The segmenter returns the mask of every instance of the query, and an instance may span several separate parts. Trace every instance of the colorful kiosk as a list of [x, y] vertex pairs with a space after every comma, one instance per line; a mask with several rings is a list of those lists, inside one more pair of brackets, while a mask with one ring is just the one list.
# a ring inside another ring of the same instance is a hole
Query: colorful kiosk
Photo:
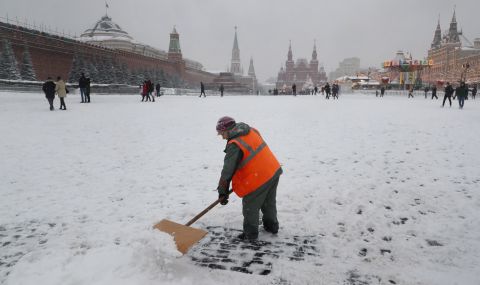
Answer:
[[392, 60], [388, 60], [383, 62], [383, 68], [388, 71], [389, 75], [388, 77], [382, 77], [382, 84], [387, 84], [389, 83], [392, 88], [404, 89], [408, 89], [413, 85], [415, 89], [421, 88], [423, 84], [422, 79], [422, 72], [425, 70], [429, 70], [429, 68], [433, 66], [433, 60], [416, 60], [412, 59], [412, 56], [406, 57], [403, 51], [398, 51], [394, 59]]

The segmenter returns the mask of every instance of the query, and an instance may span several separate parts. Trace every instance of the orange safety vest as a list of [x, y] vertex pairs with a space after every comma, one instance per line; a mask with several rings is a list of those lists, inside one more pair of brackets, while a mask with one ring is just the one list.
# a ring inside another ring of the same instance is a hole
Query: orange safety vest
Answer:
[[280, 167], [280, 164], [260, 135], [256, 129], [251, 128], [250, 132], [246, 135], [231, 139], [228, 144], [234, 143], [243, 151], [243, 157], [237, 168], [232, 180], [232, 189], [239, 197], [243, 197], [252, 192], [253, 192], [273, 177]]

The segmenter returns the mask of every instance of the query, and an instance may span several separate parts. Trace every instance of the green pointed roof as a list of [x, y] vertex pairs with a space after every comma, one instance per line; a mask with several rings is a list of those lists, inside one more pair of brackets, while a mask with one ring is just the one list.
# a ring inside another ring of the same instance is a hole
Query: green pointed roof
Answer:
[[179, 40], [179, 35], [177, 31], [176, 32], [176, 27], [174, 26], [172, 31], [170, 35], [169, 53], [181, 53], [180, 43]]

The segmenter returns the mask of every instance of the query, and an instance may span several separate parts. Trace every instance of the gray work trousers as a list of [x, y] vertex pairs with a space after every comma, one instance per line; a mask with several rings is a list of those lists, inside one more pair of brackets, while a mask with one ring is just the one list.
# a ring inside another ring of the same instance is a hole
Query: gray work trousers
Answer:
[[242, 212], [244, 217], [243, 230], [246, 236], [250, 238], [254, 238], [258, 237], [259, 215], [259, 211], [261, 210], [263, 215], [262, 218], [263, 226], [278, 231], [279, 224], [277, 219], [276, 198], [276, 192], [279, 181], [279, 175], [276, 175], [255, 191], [243, 197], [242, 202], [243, 208]]

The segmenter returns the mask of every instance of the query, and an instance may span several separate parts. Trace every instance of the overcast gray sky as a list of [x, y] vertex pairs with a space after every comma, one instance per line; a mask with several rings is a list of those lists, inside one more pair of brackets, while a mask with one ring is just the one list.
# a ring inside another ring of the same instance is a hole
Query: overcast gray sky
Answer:
[[[294, 58], [311, 58], [314, 38], [317, 42], [318, 58], [328, 73], [336, 68], [342, 59], [355, 56], [360, 58], [362, 67], [379, 66], [383, 60], [392, 58], [398, 49], [411, 52], [415, 58], [424, 58], [432, 41], [439, 14], [442, 31], [448, 29], [455, 5], [458, 25], [469, 40], [480, 37], [480, 0], [405, 0], [401, 1], [383, 0], [297, 0], [293, 1], [273, 0], [140, 0], [133, 1], [118, 0], [108, 0], [110, 17], [136, 40], [164, 50], [168, 50], [169, 34], [175, 24], [180, 35], [183, 56], [201, 62], [207, 70], [222, 71], [229, 67], [234, 34], [234, 26], [238, 26], [238, 36], [242, 65], [247, 73], [250, 56], [253, 57], [257, 76], [261, 81], [276, 76], [281, 65], [285, 63], [290, 39]], [[0, 16], [18, 20], [44, 24], [62, 31], [79, 34], [92, 25], [105, 14], [105, 0], [0, 0]]]

